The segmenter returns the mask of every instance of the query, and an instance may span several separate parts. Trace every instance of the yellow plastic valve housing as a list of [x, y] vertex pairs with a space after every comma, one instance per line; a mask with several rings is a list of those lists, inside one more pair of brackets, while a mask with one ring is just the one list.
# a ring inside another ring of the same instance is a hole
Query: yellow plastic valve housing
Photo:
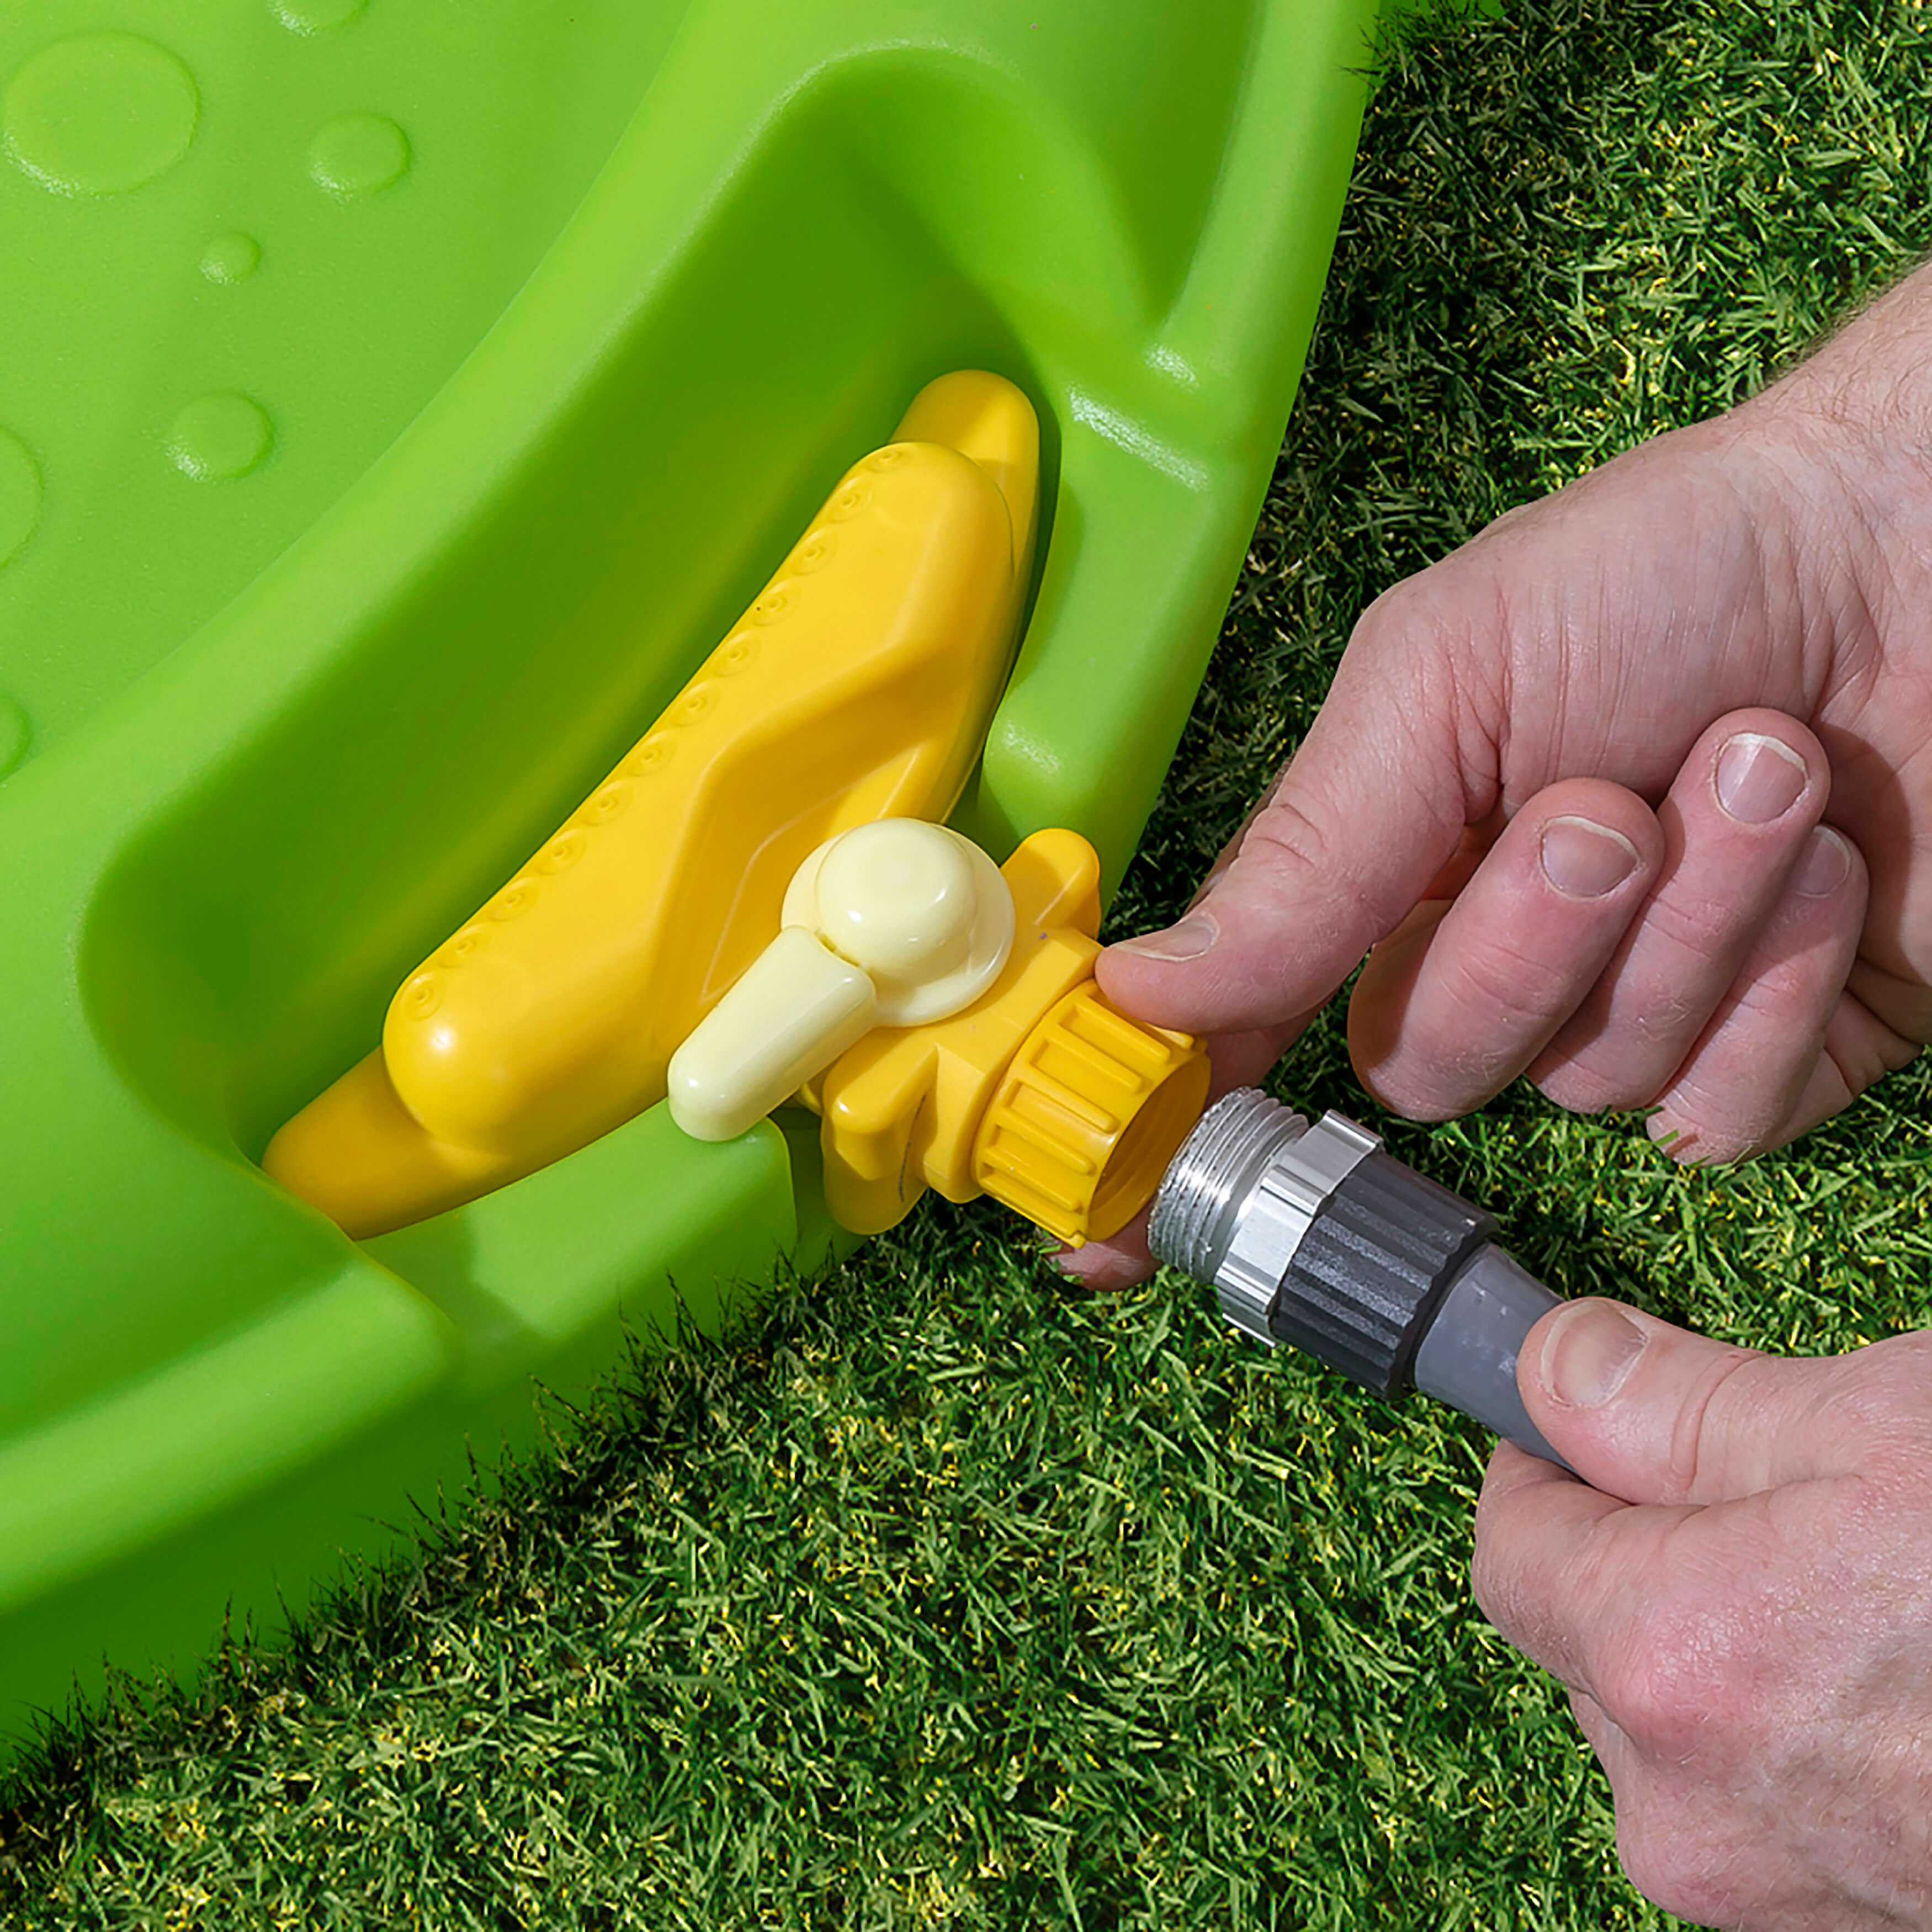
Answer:
[[873, 1030], [848, 1048], [806, 1094], [820, 1112], [827, 1208], [854, 1232], [876, 1233], [897, 1224], [928, 1186], [957, 1202], [988, 1192], [1072, 1245], [1111, 1236], [1151, 1201], [1162, 1174], [1203, 1108], [1210, 1078], [1205, 1052], [1190, 1036], [1136, 1024], [1109, 1006], [1092, 979], [1100, 914], [1098, 860], [1090, 844], [1072, 830], [1051, 830], [1028, 838], [1001, 869], [1013, 899], [1017, 932], [1004, 969], [980, 999], [951, 1017], [919, 1026]]
[[944, 819], [969, 776], [1006, 674], [1031, 565], [1037, 486], [1037, 421], [1023, 394], [997, 376], [961, 371], [928, 386], [887, 445], [848, 471], [764, 591], [658, 722], [521, 869], [410, 976], [390, 1005], [380, 1047], [280, 1130], [264, 1157], [267, 1171], [358, 1235], [376, 1233], [455, 1205], [570, 1152], [664, 1097], [668, 1058], [777, 931], [787, 884], [812, 851], [842, 832], [884, 816]]
[[1015, 918], [1010, 892], [990, 856], [952, 829], [921, 820], [886, 818], [843, 833], [808, 858], [786, 893], [783, 928], [671, 1057], [667, 1102], [679, 1127], [696, 1138], [718, 1141], [742, 1134], [878, 1024], [910, 1026], [944, 1018], [970, 1004], [998, 976], [1011, 951]]

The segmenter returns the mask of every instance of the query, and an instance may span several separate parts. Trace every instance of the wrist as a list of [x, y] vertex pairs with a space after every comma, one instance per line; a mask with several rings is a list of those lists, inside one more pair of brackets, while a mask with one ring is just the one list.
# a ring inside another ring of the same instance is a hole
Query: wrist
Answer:
[[[1904, 597], [1919, 609], [1932, 574], [1932, 265], [1928, 263], [1888, 290], [1787, 374], [1730, 415], [1762, 459], [1760, 469], [1778, 494], [1805, 574], [1813, 582], [1855, 590], [1867, 626], [1882, 634], [1886, 606]], [[1827, 616], [1843, 626], [1846, 612], [1841, 598]]]

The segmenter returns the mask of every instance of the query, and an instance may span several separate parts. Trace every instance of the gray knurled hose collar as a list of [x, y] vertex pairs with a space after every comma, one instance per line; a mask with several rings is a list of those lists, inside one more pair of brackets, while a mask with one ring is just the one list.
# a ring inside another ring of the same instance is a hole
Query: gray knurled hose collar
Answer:
[[1214, 1286], [1228, 1321], [1257, 1340], [1298, 1345], [1378, 1394], [1398, 1398], [1412, 1386], [1451, 1405], [1520, 1447], [1567, 1468], [1528, 1419], [1515, 1382], [1516, 1357], [1530, 1327], [1559, 1300], [1496, 1245], [1496, 1223], [1486, 1214], [1382, 1151], [1379, 1138], [1333, 1112], [1313, 1124], [1253, 1088], [1228, 1094], [1203, 1117], [1168, 1170], [1154, 1202], [1148, 1238], [1155, 1258]]

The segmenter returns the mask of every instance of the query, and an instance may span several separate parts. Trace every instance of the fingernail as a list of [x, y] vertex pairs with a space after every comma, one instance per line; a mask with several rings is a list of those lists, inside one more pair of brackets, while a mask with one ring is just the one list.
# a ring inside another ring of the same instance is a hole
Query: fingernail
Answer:
[[1548, 821], [1543, 831], [1540, 848], [1542, 866], [1551, 884], [1562, 894], [1572, 898], [1589, 899], [1604, 896], [1625, 880], [1637, 867], [1640, 856], [1634, 845], [1620, 833], [1580, 817], [1559, 817]]
[[1644, 1345], [1645, 1334], [1610, 1305], [1591, 1300], [1575, 1304], [1558, 1317], [1543, 1346], [1540, 1366], [1545, 1384], [1560, 1402], [1579, 1408], [1595, 1408], [1608, 1402], [1623, 1384]]
[[1733, 736], [1724, 746], [1714, 765], [1714, 786], [1718, 802], [1727, 814], [1744, 824], [1764, 824], [1778, 819], [1797, 801], [1808, 783], [1808, 772], [1802, 757], [1782, 741], [1766, 734], [1746, 732]]
[[1825, 897], [1836, 891], [1845, 881], [1850, 870], [1850, 852], [1844, 840], [1831, 829], [1822, 826], [1814, 829], [1792, 881], [1797, 892], [1806, 896]]
[[1198, 913], [1190, 915], [1167, 929], [1116, 942], [1116, 950], [1124, 950], [1158, 960], [1180, 962], [1196, 958], [1208, 952], [1218, 937], [1218, 926], [1208, 914]]

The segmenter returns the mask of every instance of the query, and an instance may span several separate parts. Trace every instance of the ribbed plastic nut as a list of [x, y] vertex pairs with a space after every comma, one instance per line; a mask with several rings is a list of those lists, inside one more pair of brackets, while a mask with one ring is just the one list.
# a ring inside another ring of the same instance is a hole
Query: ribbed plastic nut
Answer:
[[1116, 1234], [1152, 1199], [1167, 1167], [1201, 1114], [1210, 1076], [1205, 1052], [1188, 1035], [1140, 1025], [1114, 1010], [1090, 980], [1063, 995], [1034, 1028], [1005, 1070], [976, 1132], [973, 1151], [973, 1177], [979, 1188], [1073, 1246]]

